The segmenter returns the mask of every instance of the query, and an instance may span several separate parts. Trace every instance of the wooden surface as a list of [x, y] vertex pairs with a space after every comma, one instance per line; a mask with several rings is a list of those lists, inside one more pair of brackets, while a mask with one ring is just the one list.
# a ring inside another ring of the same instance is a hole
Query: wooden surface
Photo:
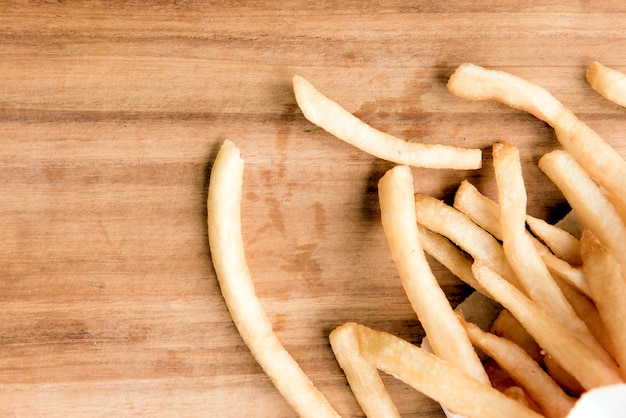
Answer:
[[[513, 72], [545, 86], [626, 156], [626, 112], [595, 94], [584, 81], [584, 71], [592, 59], [626, 71], [626, 8], [621, 1], [585, 2], [500, 1], [284, 2], [3, 2], [0, 7], [0, 397], [1, 416], [164, 416], [289, 417], [294, 415], [243, 346], [226, 310], [211, 263], [206, 230], [206, 191], [211, 165], [219, 146], [226, 137], [237, 143], [245, 160], [243, 223], [247, 257], [259, 296], [285, 346], [345, 418], [361, 415], [326, 340], [331, 329], [346, 321], [356, 321], [418, 342], [424, 334], [404, 295], [380, 225], [376, 183], [390, 165], [342, 143], [308, 123], [297, 109], [290, 85], [292, 75], [299, 74], [373, 126], [409, 139], [484, 148], [486, 162], [480, 171], [455, 172], [414, 169], [416, 191], [448, 200], [461, 180], [467, 178], [487, 194], [495, 197], [489, 147], [502, 138], [518, 145], [524, 162], [531, 214], [553, 219], [565, 210], [562, 198], [535, 166], [541, 153], [559, 147], [550, 128], [532, 117], [497, 104], [464, 102], [448, 93], [444, 83], [457, 65], [467, 61]], [[405, 417], [442, 417], [439, 405], [385, 375], [391, 393]], [[454, 305], [469, 290], [433, 262], [433, 268]]]

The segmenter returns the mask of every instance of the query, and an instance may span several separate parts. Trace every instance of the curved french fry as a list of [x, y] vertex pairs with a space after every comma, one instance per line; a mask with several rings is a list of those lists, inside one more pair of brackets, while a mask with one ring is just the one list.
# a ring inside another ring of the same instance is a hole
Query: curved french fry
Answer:
[[383, 229], [388, 241], [392, 257], [397, 267], [403, 286], [412, 306], [424, 328], [434, 352], [442, 358], [470, 374], [479, 381], [488, 382], [488, 377], [467, 335], [430, 268], [419, 240], [413, 197], [413, 178], [408, 166], [397, 166], [387, 172], [379, 181], [379, 196]]
[[241, 228], [240, 208], [243, 178], [243, 162], [238, 149], [232, 142], [227, 140], [222, 145], [215, 160], [211, 173], [207, 202], [208, 218], [208, 233], [212, 259], [221, 290], [233, 320], [242, 338], [257, 361], [292, 408], [302, 417], [340, 417], [327, 400], [318, 390], [279, 341], [265, 312], [255, 292], [252, 280], [245, 258]]
[[621, 106], [626, 108], [626, 75], [622, 72], [606, 66], [594, 60], [590, 65], [586, 73], [586, 78], [592, 88], [608, 100]]
[[455, 413], [468, 417], [499, 418], [505, 416], [509, 418], [540, 418], [538, 414], [483, 382], [476, 380], [468, 374], [438, 357], [406, 341], [387, 333], [376, 331], [361, 325], [352, 325], [357, 330], [359, 341], [359, 350], [363, 357], [380, 369], [403, 381], [417, 390], [434, 399]]
[[314, 86], [305, 79], [296, 75], [293, 79], [293, 86], [296, 100], [304, 115], [307, 119], [336, 137], [376, 157], [399, 164], [403, 164], [427, 168], [470, 169], [477, 169], [481, 167], [482, 161], [482, 150], [455, 147], [438, 144], [429, 144], [407, 141], [375, 129], [362, 121], [335, 102], [316, 90]]
[[579, 119], [559, 101], [543, 88], [529, 81], [503, 71], [487, 69], [473, 64], [466, 63], [459, 66], [448, 82], [448, 89], [455, 95], [471, 100], [496, 100], [513, 108], [526, 111], [549, 124], [553, 127], [560, 143], [585, 169], [595, 181], [602, 185], [608, 192], [618, 208], [622, 217], [626, 220], [626, 162], [617, 151], [608, 144], [594, 131]]

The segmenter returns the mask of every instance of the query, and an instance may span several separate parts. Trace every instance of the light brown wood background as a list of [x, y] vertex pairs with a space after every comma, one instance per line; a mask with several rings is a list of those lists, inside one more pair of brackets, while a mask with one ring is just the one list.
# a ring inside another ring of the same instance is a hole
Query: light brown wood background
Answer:
[[[0, 8], [0, 416], [144, 416], [289, 417], [294, 415], [244, 347], [227, 313], [211, 263], [206, 230], [206, 191], [212, 160], [226, 137], [238, 144], [246, 161], [242, 215], [247, 257], [258, 293], [281, 340], [344, 417], [362, 417], [326, 340], [331, 329], [346, 321], [356, 321], [418, 342], [424, 334], [404, 295], [380, 225], [376, 183], [390, 165], [342, 143], [307, 122], [296, 107], [289, 82], [297, 72], [371, 125], [409, 139], [484, 148], [486, 162], [480, 171], [455, 172], [414, 169], [416, 190], [447, 200], [464, 177], [494, 198], [494, 185], [489, 148], [495, 140], [508, 140], [520, 146], [529, 193], [529, 213], [554, 219], [565, 209], [562, 197], [535, 166], [540, 154], [559, 147], [550, 128], [532, 117], [497, 104], [464, 102], [448, 93], [444, 83], [457, 65], [467, 61], [513, 72], [545, 86], [626, 156], [626, 112], [595, 94], [584, 81], [585, 68], [593, 59], [626, 71], [626, 7], [622, 1], [467, 1], [177, 2], [1, 2]], [[439, 405], [391, 378], [384, 378], [403, 415], [410, 417], [441, 417]], [[468, 289], [433, 262], [433, 268], [454, 305], [467, 295]]]

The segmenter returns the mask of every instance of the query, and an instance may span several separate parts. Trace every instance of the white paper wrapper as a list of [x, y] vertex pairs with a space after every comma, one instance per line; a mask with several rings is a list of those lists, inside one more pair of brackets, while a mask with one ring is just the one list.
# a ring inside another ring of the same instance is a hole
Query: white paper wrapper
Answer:
[[[622, 418], [626, 417], [626, 384], [621, 384], [596, 389], [585, 393], [578, 401], [575, 406], [568, 415], [567, 418]], [[459, 305], [456, 310], [461, 311], [467, 320], [476, 324], [486, 330], [494, 321], [501, 309], [500, 305], [479, 293], [475, 292]], [[442, 406], [443, 411], [448, 418], [466, 418], [462, 416], [451, 412]], [[431, 350], [426, 338], [421, 342], [424, 349]]]

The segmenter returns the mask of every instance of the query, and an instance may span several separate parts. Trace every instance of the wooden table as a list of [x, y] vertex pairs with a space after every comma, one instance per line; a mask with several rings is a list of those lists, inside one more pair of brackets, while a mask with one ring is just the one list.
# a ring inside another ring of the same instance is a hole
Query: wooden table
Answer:
[[[531, 214], [554, 220], [567, 209], [562, 197], [535, 166], [542, 153], [559, 147], [550, 127], [530, 116], [495, 103], [470, 103], [449, 94], [445, 81], [459, 63], [471, 62], [512, 72], [546, 87], [626, 156], [626, 112], [590, 90], [583, 76], [592, 59], [626, 71], [626, 8], [621, 1], [587, 2], [450, 1], [334, 2], [191, 2], [4, 2], [0, 7], [0, 413], [9, 416], [153, 416], [290, 417], [293, 413], [254, 361], [230, 320], [211, 264], [206, 229], [206, 191], [212, 162], [223, 139], [234, 140], [246, 161], [242, 215], [247, 258], [258, 293], [280, 339], [343, 417], [362, 416], [329, 347], [327, 334], [338, 325], [351, 320], [419, 342], [424, 334], [405, 297], [380, 224], [376, 181], [392, 166], [333, 138], [304, 119], [294, 100], [290, 78], [298, 73], [372, 126], [409, 139], [485, 149], [485, 166], [479, 171], [413, 170], [416, 190], [449, 201], [461, 180], [468, 179], [490, 197], [496, 196], [489, 149], [496, 139], [517, 143], [523, 159]], [[383, 377], [404, 416], [441, 417], [439, 405], [387, 376]], [[469, 289], [434, 262], [432, 267], [454, 306], [467, 295]]]

